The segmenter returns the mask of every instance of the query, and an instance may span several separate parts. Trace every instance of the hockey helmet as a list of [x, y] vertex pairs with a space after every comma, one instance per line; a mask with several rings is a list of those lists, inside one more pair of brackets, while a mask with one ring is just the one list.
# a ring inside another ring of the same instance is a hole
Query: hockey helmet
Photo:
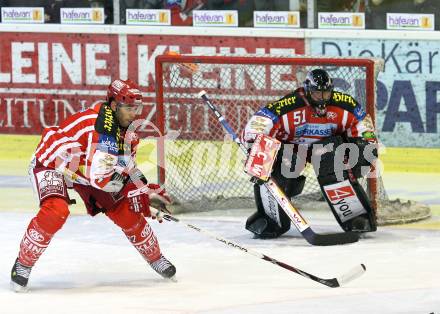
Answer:
[[308, 72], [306, 78], [304, 82], [304, 88], [307, 98], [310, 103], [316, 110], [319, 116], [325, 114], [326, 110], [326, 103], [330, 100], [334, 86], [331, 78], [328, 73], [324, 70], [320, 69], [315, 69]]
[[137, 84], [130, 80], [129, 79], [125, 80], [121, 80], [117, 79], [112, 82], [108, 87], [107, 96], [107, 100], [109, 103], [114, 100], [120, 105], [135, 106], [142, 106], [142, 95]]

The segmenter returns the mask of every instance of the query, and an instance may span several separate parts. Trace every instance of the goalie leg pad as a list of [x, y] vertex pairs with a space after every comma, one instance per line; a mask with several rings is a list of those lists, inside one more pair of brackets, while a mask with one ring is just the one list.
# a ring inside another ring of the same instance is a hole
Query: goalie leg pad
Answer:
[[339, 224], [345, 231], [368, 232], [376, 231], [377, 229], [376, 219], [374, 211], [366, 194], [361, 185], [357, 181], [353, 182], [349, 180], [345, 180], [341, 182], [337, 182], [330, 184], [326, 181], [326, 185], [322, 184], [322, 179], [318, 178], [322, 192], [334, 215]]
[[[314, 168], [321, 190], [337, 221], [345, 231], [352, 231], [365, 232], [376, 231], [377, 228], [375, 215], [368, 198], [361, 185], [357, 182], [356, 178], [350, 180], [349, 170], [345, 168], [343, 163], [345, 151], [336, 149], [344, 142], [340, 136], [334, 136], [322, 140], [314, 144], [312, 152], [312, 161]], [[315, 144], [322, 144], [316, 147]]]
[[374, 210], [371, 205], [371, 203], [365, 191], [361, 185], [356, 179], [354, 182], [350, 181], [355, 192], [359, 199], [363, 205], [367, 212], [365, 215], [358, 216], [350, 221], [351, 225], [350, 227], [352, 231], [365, 232], [373, 232], [377, 230], [377, 218]]
[[[263, 185], [256, 184], [254, 187], [254, 194], [257, 207], [257, 211], [247, 219], [245, 228], [250, 231], [260, 238], [275, 238], [280, 236], [289, 230], [291, 222], [289, 218], [269, 192]], [[283, 175], [283, 167], [287, 167], [289, 172], [294, 168], [297, 161], [297, 153], [291, 153], [288, 160], [281, 158], [284, 151], [280, 150], [272, 172], [272, 179], [277, 182], [288, 198], [301, 194], [305, 184], [306, 177], [302, 176], [289, 178]]]
[[261, 238], [276, 238], [282, 235], [290, 229], [290, 219], [279, 206], [268, 190], [262, 185], [255, 184], [254, 187], [254, 194], [257, 207], [257, 211], [247, 219], [245, 228], [255, 234], [256, 237]]

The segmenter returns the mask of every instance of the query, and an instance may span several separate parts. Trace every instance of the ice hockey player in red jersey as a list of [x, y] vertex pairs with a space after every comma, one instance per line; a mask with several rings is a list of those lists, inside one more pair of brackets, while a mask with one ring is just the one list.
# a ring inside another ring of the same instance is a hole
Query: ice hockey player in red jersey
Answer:
[[20, 244], [19, 252], [11, 272], [11, 288], [18, 292], [27, 290], [28, 279], [32, 268], [48, 246], [55, 233], [60, 230], [69, 215], [69, 204], [71, 204], [67, 189], [72, 188], [79, 194], [86, 206], [88, 213], [93, 216], [102, 212], [119, 227], [128, 239], [155, 271], [165, 278], [172, 278], [177, 270], [162, 254], [156, 236], [144, 217], [151, 217], [149, 206], [151, 201], [167, 204], [171, 201], [166, 193], [159, 185], [149, 183], [137, 167], [135, 160], [139, 137], [129, 127], [142, 110], [142, 95], [137, 85], [129, 80], [115, 80], [108, 87], [107, 101], [71, 116], [58, 126], [45, 129], [30, 166], [29, 175], [39, 199], [39, 211], [29, 224]]
[[[334, 90], [333, 80], [324, 69], [315, 69], [308, 72], [302, 87], [260, 109], [251, 117], [242, 133], [242, 141], [251, 145], [258, 134], [262, 133], [281, 141], [282, 145], [272, 169], [271, 178], [275, 180], [289, 198], [302, 194], [306, 178], [301, 173], [307, 162], [312, 164], [324, 197], [341, 227], [346, 231], [368, 232], [376, 230], [376, 218], [368, 197], [357, 179], [367, 174], [377, 156], [376, 139], [371, 123], [367, 123], [366, 113], [358, 102], [350, 95]], [[246, 228], [258, 238], [276, 238], [290, 229], [290, 220], [263, 185], [255, 184], [253, 189], [258, 211], [247, 219]]]

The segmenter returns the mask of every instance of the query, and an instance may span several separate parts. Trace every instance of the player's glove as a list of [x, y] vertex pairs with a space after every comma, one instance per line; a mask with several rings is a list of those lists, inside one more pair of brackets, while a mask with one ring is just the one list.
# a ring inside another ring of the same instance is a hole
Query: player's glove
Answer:
[[127, 199], [129, 203], [129, 209], [136, 213], [140, 213], [146, 217], [151, 217], [152, 219], [156, 219], [160, 222], [162, 222], [163, 218], [160, 211], [157, 216], [151, 213], [150, 208], [150, 204], [155, 207], [165, 212], [170, 213], [165, 206], [171, 204], [171, 199], [163, 188], [156, 184], [145, 184], [140, 186], [133, 183], [134, 182], [130, 182], [125, 185], [121, 192]]
[[172, 201], [170, 197], [167, 193], [164, 188], [157, 184], [151, 183], [148, 184], [149, 190], [149, 192], [150, 204], [154, 207], [158, 209], [164, 209], [166, 212], [171, 213], [165, 208], [172, 203]]

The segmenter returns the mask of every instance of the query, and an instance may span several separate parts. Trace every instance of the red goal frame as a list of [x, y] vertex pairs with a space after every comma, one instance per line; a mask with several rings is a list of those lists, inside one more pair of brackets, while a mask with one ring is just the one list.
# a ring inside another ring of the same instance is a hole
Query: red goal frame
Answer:
[[[350, 58], [297, 56], [291, 57], [259, 56], [220, 56], [185, 55], [173, 54], [171, 55], [161, 55], [156, 57], [155, 62], [156, 111], [157, 119], [157, 126], [162, 135], [166, 135], [165, 125], [164, 102], [164, 82], [163, 77], [165, 64], [169, 63], [174, 64], [178, 63], [183, 64], [196, 64], [203, 63], [226, 64], [274, 65], [327, 66], [346, 66], [361, 67], [365, 68], [366, 73], [365, 90], [366, 95], [365, 98], [366, 102], [365, 107], [366, 111], [370, 116], [376, 128], [376, 71], [377, 61], [373, 58]], [[162, 136], [158, 140], [157, 155], [158, 153], [158, 179], [161, 184], [166, 183], [166, 173], [164, 141], [164, 137]], [[377, 178], [368, 178], [368, 188], [373, 207], [377, 211], [378, 191]]]

